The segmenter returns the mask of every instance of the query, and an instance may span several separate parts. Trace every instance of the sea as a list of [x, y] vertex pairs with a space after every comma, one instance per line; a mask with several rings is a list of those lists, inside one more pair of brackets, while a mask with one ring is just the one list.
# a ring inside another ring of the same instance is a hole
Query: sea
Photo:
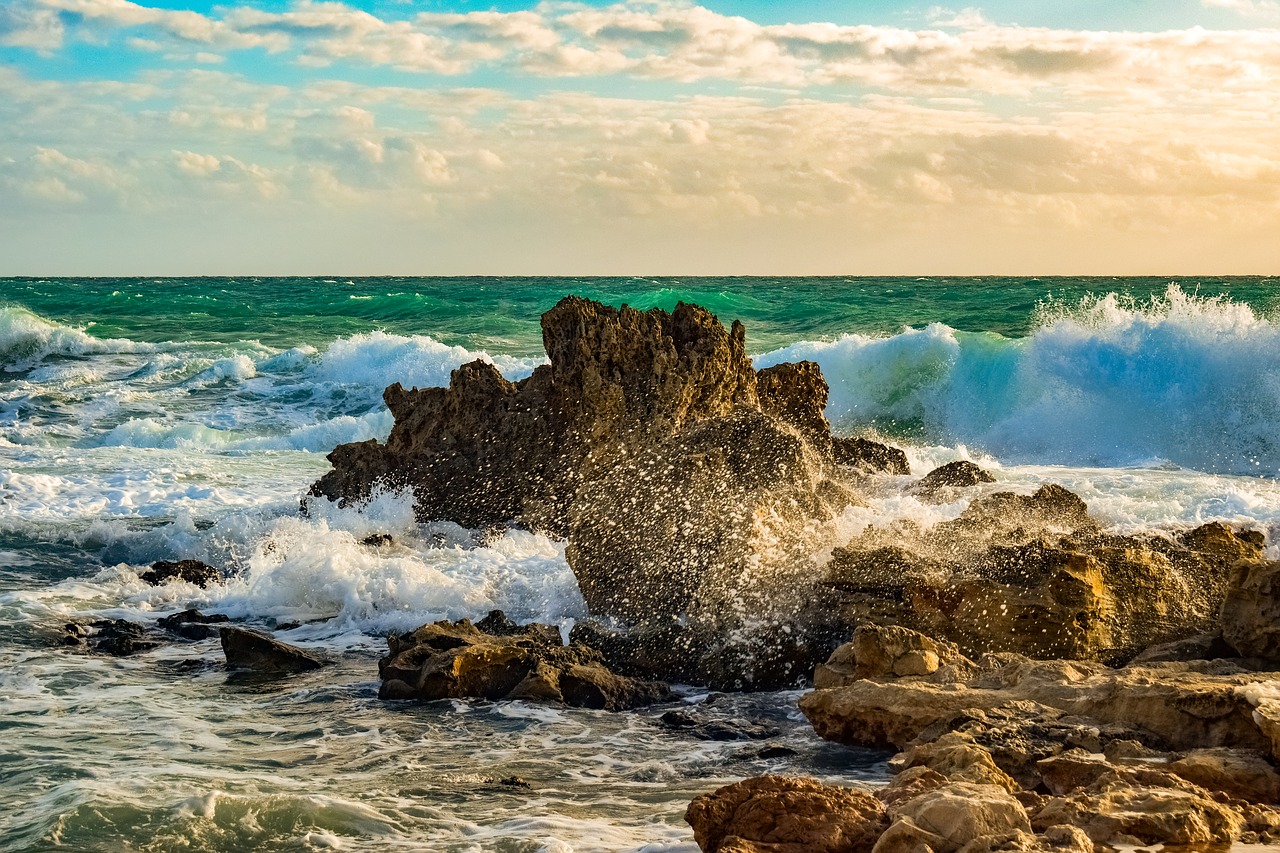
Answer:
[[[805, 358], [819, 363], [832, 389], [827, 414], [838, 433], [886, 439], [906, 449], [914, 475], [873, 479], [866, 503], [828, 523], [812, 571], [865, 526], [907, 518], [925, 526], [959, 515], [966, 503], [922, 505], [902, 487], [940, 463], [969, 458], [995, 474], [993, 488], [1027, 492], [1054, 481], [1081, 495], [1099, 522], [1116, 531], [1172, 530], [1216, 519], [1264, 531], [1271, 557], [1280, 558], [1280, 278], [350, 278], [336, 277], [0, 279], [0, 851], [358, 850], [691, 853], [697, 849], [681, 815], [692, 797], [741, 778], [775, 771], [872, 786], [887, 779], [886, 754], [821, 743], [796, 711], [797, 692], [721, 696], [681, 685], [679, 702], [711, 718], [752, 720], [778, 730], [767, 743], [700, 741], [657, 724], [666, 707], [619, 714], [518, 703], [378, 701], [377, 661], [388, 633], [502, 609], [515, 619], [569, 627], [588, 615], [559, 541], [520, 529], [483, 537], [448, 523], [417, 524], [408, 494], [380, 493], [364, 507], [298, 506], [336, 444], [387, 436], [393, 422], [380, 397], [385, 385], [441, 386], [459, 364], [482, 358], [517, 380], [543, 361], [539, 317], [567, 293], [645, 309], [693, 301], [746, 326], [748, 347], [759, 367]], [[66, 623], [119, 618], [147, 624], [188, 607], [226, 615], [333, 658], [332, 667], [277, 681], [246, 681], [225, 672], [217, 639], [175, 644], [117, 659], [62, 645]], [[153, 560], [202, 559], [230, 573], [223, 586], [147, 585], [138, 577]], [[387, 549], [360, 544], [374, 532], [395, 537]]]

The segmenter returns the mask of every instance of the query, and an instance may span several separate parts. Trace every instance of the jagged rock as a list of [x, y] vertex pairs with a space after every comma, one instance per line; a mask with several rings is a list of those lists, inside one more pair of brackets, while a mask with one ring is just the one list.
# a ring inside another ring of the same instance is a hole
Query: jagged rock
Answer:
[[896, 626], [865, 625], [856, 629], [851, 642], [838, 647], [827, 661], [815, 670], [814, 686], [820, 688], [841, 686], [863, 679], [932, 675], [945, 665], [952, 680], [962, 680], [976, 671], [974, 664], [962, 655], [954, 644], [935, 640], [918, 632]]
[[864, 791], [822, 784], [813, 780], [779, 776], [763, 776], [745, 780], [697, 797], [686, 810], [685, 819], [693, 829], [696, 842], [704, 853], [869, 853], [885, 827], [886, 819], [884, 806], [876, 797]]
[[286, 674], [314, 670], [326, 665], [327, 661], [308, 651], [245, 628], [225, 626], [220, 629], [221, 642], [228, 668], [234, 670], [245, 670], [262, 674]]
[[390, 534], [384, 533], [376, 533], [365, 537], [361, 540], [361, 544], [367, 546], [377, 548], [389, 547], [394, 544], [394, 539]]
[[1209, 791], [1218, 791], [1237, 799], [1264, 804], [1280, 804], [1280, 776], [1272, 765], [1255, 752], [1229, 749], [1199, 749], [1190, 752], [1169, 763], [1167, 770], [1175, 775]]
[[[1259, 561], [1242, 558], [1233, 565], [1220, 616], [1223, 638], [1241, 657], [1280, 660], [1280, 561]], [[1215, 544], [1219, 549], [1224, 547], [1220, 542]]]
[[955, 500], [963, 490], [977, 485], [995, 482], [995, 478], [989, 473], [970, 461], [960, 460], [939, 467], [929, 472], [919, 481], [911, 485], [907, 491], [926, 502], [941, 503]]
[[905, 453], [900, 449], [864, 438], [833, 437], [832, 451], [836, 464], [847, 466], [866, 472], [905, 475], [910, 473], [909, 463]]
[[938, 685], [919, 679], [901, 679], [887, 683], [865, 680], [842, 687], [814, 691], [800, 699], [800, 707], [821, 737], [852, 745], [902, 747], [934, 726], [942, 726], [972, 712], [994, 709], [1010, 701], [1028, 700], [1069, 714], [1144, 732], [1175, 748], [1222, 746], [1266, 750], [1270, 744], [1254, 719], [1251, 702], [1236, 690], [1257, 680], [1258, 676], [1227, 666], [1224, 674], [1201, 672], [1185, 664], [1164, 664], [1113, 670], [1095, 664], [1058, 662], [1016, 661], [986, 672], [967, 683]]
[[71, 646], [84, 646], [91, 651], [118, 657], [127, 656], [156, 648], [161, 645], [160, 639], [143, 625], [121, 619], [96, 620], [88, 625], [80, 623], [67, 623], [62, 643]]
[[195, 609], [189, 609], [157, 620], [157, 627], [189, 640], [201, 640], [219, 635], [219, 630], [213, 626], [222, 623], [228, 622], [230, 617], [220, 614], [214, 614], [206, 615]]
[[[425, 625], [410, 634], [388, 637], [389, 654], [378, 662], [383, 683], [379, 695], [385, 699], [433, 699], [473, 697], [494, 700], [518, 700], [561, 703], [577, 707], [620, 710], [672, 700], [668, 685], [616, 675], [605, 668], [600, 651], [577, 644], [562, 646], [559, 629], [548, 625], [530, 625], [501, 635], [487, 634], [466, 619]], [[490, 625], [503, 621], [490, 614]]]
[[[747, 618], [764, 626], [792, 623], [813, 583], [800, 571], [811, 551], [815, 525], [859, 500], [839, 465], [852, 462], [896, 469], [906, 460], [901, 452], [864, 440], [833, 438], [822, 411], [828, 391], [817, 364], [805, 362], [753, 371], [740, 323], [727, 329], [707, 310], [681, 303], [674, 311], [618, 309], [570, 296], [542, 316], [547, 363], [519, 382], [508, 382], [490, 363], [474, 362], [454, 370], [448, 388], [408, 389], [392, 384], [383, 396], [396, 421], [385, 445], [369, 442], [340, 446], [329, 457], [335, 468], [314, 485], [311, 493], [344, 502], [364, 500], [377, 485], [413, 489], [418, 518], [483, 527], [515, 520], [569, 539], [566, 555], [592, 613], [657, 624], [688, 615], [711, 636], [724, 636]], [[736, 673], [732, 681], [761, 684], [761, 678]]]
[[[1029, 497], [1002, 492], [974, 502], [959, 518], [924, 532], [901, 526], [885, 530], [869, 529], [846, 547], [834, 549], [822, 583], [842, 597], [833, 609], [845, 624], [896, 624], [951, 641], [972, 658], [991, 652], [1015, 652], [1038, 658], [1065, 658], [1124, 663], [1149, 646], [1217, 632], [1216, 618], [1226, 588], [1229, 560], [1255, 550], [1254, 536], [1211, 524], [1180, 535], [1176, 541], [1160, 536], [1123, 537], [1098, 532], [1081, 500], [1057, 486], [1045, 486]], [[1196, 652], [1167, 649], [1150, 653], [1168, 659]]]
[[207, 584], [221, 582], [222, 576], [217, 568], [196, 560], [182, 560], [177, 562], [161, 561], [153, 563], [148, 571], [142, 573], [139, 578], [150, 585], [157, 586], [175, 579], [204, 588]]

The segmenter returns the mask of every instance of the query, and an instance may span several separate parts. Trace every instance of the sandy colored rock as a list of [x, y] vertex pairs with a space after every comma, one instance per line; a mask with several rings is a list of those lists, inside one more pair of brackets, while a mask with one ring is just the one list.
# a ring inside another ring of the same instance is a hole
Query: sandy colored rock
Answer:
[[958, 673], [971, 675], [976, 669], [975, 665], [961, 654], [955, 644], [935, 640], [918, 632], [898, 626], [863, 625], [857, 628], [850, 643], [844, 644], [836, 649], [825, 664], [815, 670], [814, 685], [819, 688], [842, 686], [861, 679], [932, 675], [945, 665], [953, 677]]
[[895, 806], [889, 811], [893, 820], [908, 819], [916, 826], [943, 840], [939, 846], [932, 845], [938, 853], [954, 853], [975, 839], [1017, 831], [1030, 833], [1031, 825], [1023, 806], [1001, 787], [963, 782], [954, 782]]
[[1066, 823], [1078, 827], [1097, 843], [1110, 843], [1126, 837], [1136, 839], [1138, 844], [1226, 844], [1234, 840], [1245, 825], [1242, 817], [1228, 807], [1209, 799], [1205, 792], [1152, 787], [1134, 787], [1123, 780], [1052, 800], [1033, 817], [1033, 823], [1041, 828]]
[[1179, 757], [1167, 766], [1170, 772], [1206, 790], [1222, 792], [1233, 798], [1264, 804], [1280, 803], [1280, 776], [1272, 765], [1256, 752], [1227, 749], [1198, 749]]
[[764, 776], [745, 780], [697, 797], [686, 810], [685, 819], [693, 829], [696, 842], [705, 853], [726, 853], [730, 851], [768, 851], [772, 853], [869, 853], [886, 825], [885, 808], [877, 798], [865, 791], [822, 784], [810, 779], [779, 776]]
[[1280, 660], [1280, 561], [1241, 560], [1233, 565], [1220, 616], [1223, 639], [1242, 657]]

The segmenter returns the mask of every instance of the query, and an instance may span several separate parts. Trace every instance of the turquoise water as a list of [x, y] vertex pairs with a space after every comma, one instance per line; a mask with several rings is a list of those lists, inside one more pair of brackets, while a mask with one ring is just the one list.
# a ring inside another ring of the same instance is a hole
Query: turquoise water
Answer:
[[[657, 730], [651, 712], [623, 715], [474, 702], [398, 705], [376, 700], [376, 658], [386, 633], [441, 618], [477, 617], [498, 606], [517, 618], [569, 626], [587, 614], [560, 542], [522, 530], [484, 541], [453, 525], [416, 523], [409, 495], [387, 494], [355, 509], [315, 503], [302, 519], [297, 504], [337, 443], [386, 437], [392, 422], [380, 398], [386, 384], [441, 385], [462, 362], [486, 358], [517, 380], [542, 361], [537, 317], [568, 292], [646, 308], [693, 300], [745, 325], [757, 366], [805, 358], [819, 363], [832, 389], [827, 414], [840, 433], [881, 435], [904, 446], [915, 473], [964, 457], [993, 471], [997, 488], [1027, 492], [1050, 480], [1081, 494], [1101, 524], [1116, 531], [1165, 530], [1216, 519], [1260, 528], [1280, 558], [1280, 290], [1271, 279], [428, 279], [135, 279], [0, 279], [0, 850], [371, 850], [690, 853], [696, 848], [680, 817], [690, 797], [733, 779], [775, 770], [843, 780], [884, 778], [883, 757], [822, 745], [800, 719], [791, 693], [729, 700], [718, 713], [767, 717], [796, 756], [758, 761], [739, 744], [698, 743]], [[227, 680], [216, 641], [170, 646], [120, 660], [67, 652], [57, 642], [69, 619], [126, 618], [147, 624], [190, 605], [262, 627], [299, 622], [281, 636], [337, 658], [331, 670], [256, 688]], [[902, 491], [910, 477], [887, 477], [867, 485], [867, 507], [852, 507], [819, 532], [815, 561], [868, 526], [908, 520], [924, 527], [959, 515], [965, 504], [923, 505]], [[224, 586], [149, 588], [137, 576], [154, 559], [202, 558], [231, 572]], [[397, 547], [376, 550], [358, 544], [371, 533], [392, 533]], [[492, 780], [523, 775], [534, 787], [512, 792]]]
[[[961, 331], [1023, 336], [1034, 328], [1037, 308], [1048, 300], [1073, 305], [1088, 294], [1119, 293], [1144, 301], [1167, 291], [1169, 278], [683, 278], [449, 278], [389, 277], [346, 279], [318, 278], [215, 278], [0, 279], [0, 301], [15, 303], [58, 322], [89, 328], [97, 336], [156, 342], [256, 340], [270, 346], [320, 345], [335, 338], [376, 329], [402, 335], [429, 334], [445, 344], [524, 355], [541, 353], [538, 317], [564, 295], [575, 294], [609, 303], [670, 310], [680, 300], [704, 305], [726, 320], [743, 320], [754, 351], [764, 351], [799, 340], [829, 338], [847, 333], [894, 334], [906, 327], [942, 323]], [[1186, 292], [1209, 296], [1227, 295], [1270, 315], [1280, 306], [1280, 286], [1274, 278], [1236, 277], [1177, 281]]]

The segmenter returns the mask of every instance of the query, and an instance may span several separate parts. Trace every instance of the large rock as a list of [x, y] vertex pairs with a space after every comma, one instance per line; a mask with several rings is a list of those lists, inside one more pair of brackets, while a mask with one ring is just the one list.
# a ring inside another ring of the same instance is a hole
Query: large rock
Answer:
[[857, 501], [841, 463], [896, 468], [906, 457], [880, 444], [833, 438], [823, 412], [828, 389], [817, 364], [806, 362], [753, 370], [740, 323], [726, 329], [708, 310], [682, 303], [674, 311], [618, 309], [570, 296], [542, 316], [547, 363], [519, 382], [507, 382], [490, 363], [474, 362], [455, 369], [448, 388], [406, 389], [392, 384], [383, 396], [396, 421], [386, 444], [371, 442], [340, 446], [329, 456], [334, 468], [314, 485], [311, 493], [344, 502], [364, 500], [376, 487], [412, 488], [420, 520], [449, 520], [473, 528], [517, 520], [570, 540], [566, 554], [592, 612], [636, 622], [700, 616], [718, 628], [740, 627], [747, 613], [753, 622], [778, 625], [790, 620], [810, 579], [797, 576], [808, 558], [814, 526]]
[[1280, 561], [1264, 561], [1241, 559], [1233, 565], [1227, 591], [1222, 605], [1220, 617], [1223, 639], [1243, 657], [1280, 661]]
[[884, 806], [876, 797], [865, 791], [823, 784], [810, 779], [776, 776], [764, 776], [745, 780], [697, 797], [686, 810], [685, 819], [693, 828], [696, 841], [704, 853], [869, 853], [885, 827], [886, 815]]
[[895, 821], [906, 820], [941, 840], [930, 845], [938, 853], [954, 853], [976, 839], [1018, 831], [1030, 833], [1031, 825], [1025, 809], [1005, 788], [996, 785], [953, 782], [890, 808], [890, 815]]
[[533, 625], [514, 631], [504, 625], [500, 634], [485, 633], [466, 619], [426, 625], [409, 634], [388, 637], [389, 654], [378, 662], [383, 682], [379, 694], [384, 699], [482, 698], [492, 700], [521, 700], [609, 710], [622, 710], [674, 699], [666, 684], [620, 676], [605, 667], [600, 651], [578, 644], [563, 646], [555, 626]]
[[328, 662], [311, 652], [248, 629], [224, 625], [220, 630], [221, 643], [228, 668], [234, 670], [243, 670], [263, 674], [286, 674], [318, 669]]
[[157, 561], [145, 572], [140, 575], [140, 579], [154, 586], [161, 585], [175, 579], [204, 588], [208, 585], [222, 581], [222, 574], [218, 569], [200, 561], [187, 559], [178, 561]]

